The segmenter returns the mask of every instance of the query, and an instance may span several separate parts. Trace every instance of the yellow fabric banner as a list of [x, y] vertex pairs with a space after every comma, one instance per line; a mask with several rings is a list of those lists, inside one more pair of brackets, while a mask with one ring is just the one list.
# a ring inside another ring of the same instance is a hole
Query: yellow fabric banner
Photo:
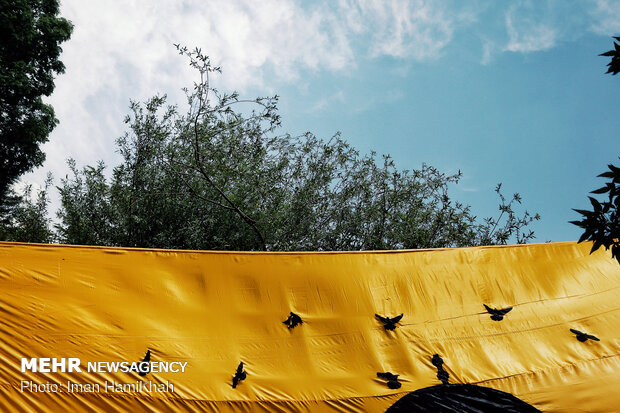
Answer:
[[[406, 251], [359, 252], [271, 253], [185, 251], [0, 243], [0, 411], [236, 411], [329, 411], [380, 412], [412, 391], [441, 384], [433, 356], [441, 356], [448, 383], [467, 383], [502, 390], [545, 412], [620, 412], [620, 265], [604, 250], [590, 255], [591, 243], [567, 243]], [[397, 373], [400, 388], [391, 389], [377, 372]], [[241, 361], [245, 378], [232, 388], [233, 377]], [[511, 311], [492, 319], [484, 304], [492, 310], [512, 307]], [[294, 327], [283, 323], [293, 311], [302, 321]], [[385, 324], [375, 314], [384, 317], [404, 316], [399, 321]], [[135, 369], [150, 368], [143, 376]]]

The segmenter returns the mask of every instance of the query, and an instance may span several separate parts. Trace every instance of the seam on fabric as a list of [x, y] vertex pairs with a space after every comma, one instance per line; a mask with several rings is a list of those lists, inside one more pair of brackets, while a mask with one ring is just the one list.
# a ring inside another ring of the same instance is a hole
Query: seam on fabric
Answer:
[[[89, 249], [98, 250], [133, 251], [158, 252], [211, 254], [238, 255], [330, 255], [365, 254], [393, 254], [423, 252], [436, 251], [448, 251], [479, 250], [493, 249], [516, 248], [526, 248], [552, 245], [561, 246], [578, 245], [577, 241], [568, 241], [549, 243], [516, 244], [508, 245], [501, 245], [458, 247], [450, 247], [418, 249], [378, 250], [346, 251], [236, 251], [212, 250], [163, 249], [132, 247], [99, 246], [91, 245], [49, 244], [35, 243], [8, 242], [0, 241], [0, 248], [5, 246], [51, 248]], [[591, 242], [586, 241], [581, 244], [586, 245]]]
[[571, 367], [578, 367], [579, 365], [596, 362], [613, 358], [620, 356], [620, 352], [619, 354], [608, 355], [593, 359], [589, 359], [578, 363], [571, 363], [553, 367], [537, 370], [525, 372], [494, 378], [473, 382], [464, 384], [475, 384], [486, 383], [501, 380], [514, 378], [522, 376], [534, 375], [551, 371], [556, 370], [560, 370], [565, 369]]

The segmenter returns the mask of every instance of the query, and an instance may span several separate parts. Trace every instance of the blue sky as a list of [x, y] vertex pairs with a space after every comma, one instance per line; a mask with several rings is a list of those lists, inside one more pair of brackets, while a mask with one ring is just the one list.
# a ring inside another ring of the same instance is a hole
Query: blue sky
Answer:
[[171, 44], [178, 43], [200, 47], [224, 68], [218, 87], [238, 90], [246, 97], [274, 94], [281, 95], [282, 132], [298, 134], [308, 131], [326, 139], [338, 131], [362, 152], [391, 153], [400, 168], [413, 169], [427, 163], [449, 173], [463, 171], [463, 179], [452, 191], [454, 198], [469, 204], [480, 217], [497, 214], [496, 184], [501, 181], [506, 194], [521, 193], [524, 207], [543, 216], [533, 227], [539, 242], [573, 240], [579, 237], [579, 230], [566, 222], [578, 217], [571, 209], [588, 207], [587, 193], [603, 181], [595, 177], [620, 156], [620, 77], [604, 75], [607, 58], [597, 56], [613, 47], [611, 36], [620, 36], [620, 0], [562, 1], [389, 1], [355, 0], [302, 2], [290, 0], [169, 1], [151, 2], [145, 0], [88, 2], [63, 0], [60, 12], [76, 25], [72, 39], [63, 45], [66, 73], [57, 78], [57, 88], [50, 99], [61, 122], [44, 148], [49, 157], [44, 167], [24, 177], [24, 182], [42, 183], [45, 172], [51, 171], [57, 179], [66, 175], [65, 158], [74, 157], [81, 166], [102, 159], [111, 166], [118, 162], [113, 141], [124, 132], [123, 116], [128, 112], [129, 99], [142, 100], [156, 93], [167, 93], [171, 102], [184, 103], [180, 89], [191, 84], [195, 77]]

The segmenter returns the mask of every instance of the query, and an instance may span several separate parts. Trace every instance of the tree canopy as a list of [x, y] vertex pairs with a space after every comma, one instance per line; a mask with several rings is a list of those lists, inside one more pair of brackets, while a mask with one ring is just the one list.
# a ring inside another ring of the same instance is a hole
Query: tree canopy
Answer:
[[52, 243], [55, 239], [55, 235], [51, 226], [51, 220], [49, 217], [49, 193], [52, 183], [52, 178], [49, 173], [44, 188], [40, 190], [36, 190], [30, 185], [26, 186], [23, 190], [20, 196], [15, 196], [15, 200], [6, 205], [7, 214], [0, 222], [0, 240], [23, 242]]
[[508, 201], [497, 187], [501, 205], [497, 217], [479, 220], [467, 206], [452, 199], [449, 194], [450, 186], [458, 182], [461, 174], [447, 175], [426, 164], [419, 170], [400, 170], [388, 155], [361, 154], [338, 134], [324, 141], [310, 133], [299, 136], [277, 133], [280, 123], [277, 107], [278, 96], [245, 100], [236, 93], [223, 93], [212, 86], [211, 77], [220, 72], [201, 51], [179, 47], [180, 53], [186, 56], [201, 77], [191, 89], [186, 89], [188, 108], [183, 111], [177, 106], [167, 104], [165, 96], [156, 96], [143, 103], [133, 102], [126, 121], [129, 131], [116, 142], [123, 161], [114, 168], [108, 180], [103, 163], [80, 169], [70, 160], [72, 174], [61, 181], [60, 190], [62, 203], [56, 228], [60, 240], [66, 243], [171, 248], [246, 250], [357, 250], [462, 246], [527, 241], [535, 235], [526, 228], [538, 215], [516, 215], [512, 208], [522, 201], [517, 193]]
[[69, 39], [73, 26], [67, 19], [59, 17], [59, 4], [57, 0], [0, 0], [0, 72], [0, 214], [11, 198], [10, 188], [17, 178], [34, 167], [41, 165], [45, 157], [39, 146], [48, 140], [48, 136], [57, 123], [52, 106], [43, 103], [42, 96], [49, 96], [54, 88], [54, 75], [64, 71], [64, 64], [58, 59], [61, 52], [60, 43]]

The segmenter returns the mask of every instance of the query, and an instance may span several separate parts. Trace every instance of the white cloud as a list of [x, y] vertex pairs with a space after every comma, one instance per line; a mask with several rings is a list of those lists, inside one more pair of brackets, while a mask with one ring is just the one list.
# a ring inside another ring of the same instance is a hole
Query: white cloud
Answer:
[[487, 39], [483, 39], [482, 44], [482, 56], [480, 62], [481, 65], [488, 65], [492, 60], [492, 58], [497, 48], [495, 42], [492, 41]]
[[313, 104], [310, 107], [307, 111], [308, 113], [316, 112], [324, 110], [334, 103], [341, 104], [345, 102], [345, 97], [343, 91], [338, 91], [331, 95], [319, 99]]
[[463, 7], [464, 3], [397, 0], [371, 0], [347, 1], [340, 1], [340, 13], [344, 15], [351, 32], [357, 34], [369, 34], [371, 39], [367, 50], [372, 58], [385, 55], [401, 58], [412, 58], [418, 60], [433, 59], [439, 57], [442, 50], [452, 39], [455, 29], [470, 24], [475, 21], [476, 13], [471, 8]]
[[541, 14], [528, 3], [516, 5], [512, 5], [506, 13], [505, 18], [506, 29], [509, 37], [509, 41], [505, 48], [506, 51], [525, 53], [550, 49], [555, 45], [557, 37], [557, 32], [551, 25], [543, 20], [549, 16]]
[[591, 13], [593, 20], [591, 27], [591, 30], [597, 34], [609, 36], [620, 36], [620, 0], [595, 0], [595, 6]]
[[557, 0], [523, 0], [511, 4], [505, 14], [505, 25], [509, 40], [503, 50], [506, 51], [526, 53], [530, 52], [548, 50], [554, 47], [560, 42], [574, 41], [588, 32], [608, 36], [620, 34], [620, 0], [586, 0], [578, 2], [569, 2]]

